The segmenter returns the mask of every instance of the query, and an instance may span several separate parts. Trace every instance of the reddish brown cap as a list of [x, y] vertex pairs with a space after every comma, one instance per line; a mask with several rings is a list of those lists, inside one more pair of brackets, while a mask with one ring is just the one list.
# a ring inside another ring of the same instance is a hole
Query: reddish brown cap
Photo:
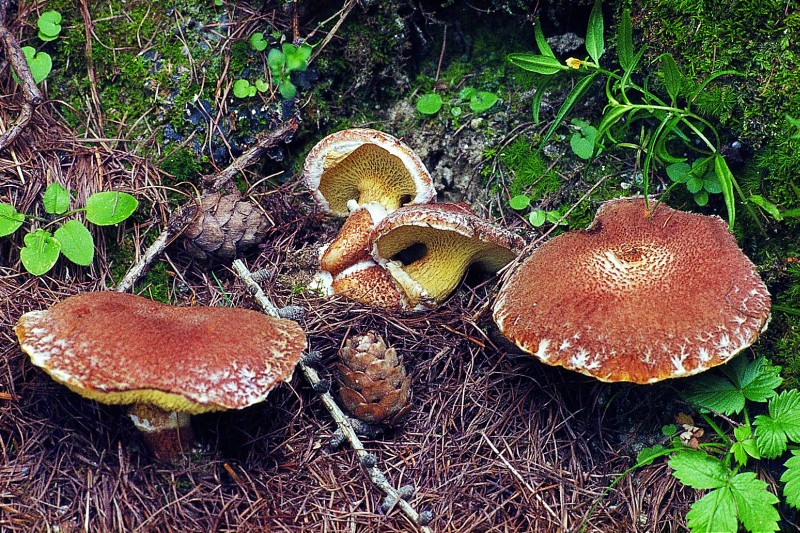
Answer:
[[413, 307], [409, 301], [407, 296], [398, 282], [382, 267], [370, 259], [351, 266], [332, 279], [330, 290], [335, 294], [339, 294], [364, 305], [386, 309], [404, 310]]
[[494, 305], [494, 319], [503, 333], [525, 351], [552, 365], [561, 366], [606, 381], [628, 381], [646, 383], [695, 374], [726, 361], [754, 342], [769, 320], [770, 297], [752, 262], [742, 252], [721, 218], [677, 211], [661, 203], [649, 217], [643, 198], [624, 198], [603, 203], [589, 229], [559, 235], [533, 251], [530, 256], [510, 271]]
[[375, 202], [370, 202], [361, 206], [357, 205], [355, 201], [351, 201], [349, 205], [353, 211], [346, 220], [336, 238], [321, 250], [320, 265], [321, 270], [328, 272], [335, 276], [343, 270], [360, 262], [371, 259], [369, 251], [371, 230], [386, 216], [386, 210], [379, 204]]
[[291, 376], [306, 345], [306, 339], [299, 325], [292, 321], [269, 317], [261, 313], [244, 309], [217, 307], [173, 307], [130, 294], [113, 292], [94, 292], [69, 297], [48, 310], [25, 313], [20, 319], [15, 330], [23, 351], [29, 355], [33, 364], [42, 368], [54, 379], [85, 397], [112, 404], [148, 403], [166, 410], [194, 413], [241, 408], [263, 401], [271, 389]]
[[334, 133], [324, 138], [309, 152], [304, 165], [304, 180], [319, 205], [326, 211], [339, 216], [348, 216], [348, 200], [355, 200], [360, 204], [372, 201], [378, 202], [390, 211], [406, 203], [425, 203], [434, 199], [435, 193], [430, 175], [421, 160], [405, 143], [390, 135], [376, 130], [361, 128], [351, 128]]
[[470, 265], [475, 265], [487, 271], [495, 272], [514, 259], [524, 246], [524, 240], [505, 229], [474, 214], [465, 204], [449, 203], [437, 203], [405, 206], [388, 215], [372, 232], [372, 257], [389, 270], [409, 295], [418, 294], [439, 304], [452, 293], [461, 281]]

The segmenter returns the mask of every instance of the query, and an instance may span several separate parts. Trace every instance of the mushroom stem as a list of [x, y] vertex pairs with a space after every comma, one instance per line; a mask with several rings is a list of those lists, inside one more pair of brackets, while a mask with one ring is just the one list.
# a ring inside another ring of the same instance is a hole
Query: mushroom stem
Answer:
[[[417, 527], [422, 533], [430, 533], [430, 528], [425, 525], [424, 512], [422, 520], [420, 515], [408, 502], [401, 498], [397, 490], [389, 482], [378, 466], [372, 465], [364, 468], [370, 480], [390, 499], [397, 502], [396, 504], [401, 510]], [[318, 392], [323, 403], [361, 461], [369, 455], [357, 435], [350, 420], [340, 408], [333, 397], [329, 392]], [[234, 270], [238, 276], [245, 284], [249, 292], [267, 314], [270, 314], [275, 307], [260, 287], [254, 280], [251, 273], [241, 260], [235, 259], [232, 265]], [[306, 379], [315, 391], [322, 380], [315, 370], [301, 359], [298, 366]]]
[[175, 462], [181, 454], [185, 452], [193, 442], [194, 438], [190, 423], [190, 414], [185, 412], [168, 411], [155, 406], [141, 403], [137, 403], [130, 406], [128, 413], [136, 428], [140, 430], [147, 446], [158, 460], [165, 462]]

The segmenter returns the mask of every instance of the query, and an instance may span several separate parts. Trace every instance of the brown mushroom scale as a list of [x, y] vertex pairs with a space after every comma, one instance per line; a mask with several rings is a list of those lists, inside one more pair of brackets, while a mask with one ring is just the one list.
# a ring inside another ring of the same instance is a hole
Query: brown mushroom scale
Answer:
[[770, 297], [754, 266], [739, 248], [722, 219], [677, 211], [661, 203], [649, 217], [642, 198], [614, 200], [603, 205], [588, 230], [571, 232], [552, 239], [533, 251], [527, 259], [510, 272], [494, 306], [494, 317], [502, 332], [524, 350], [553, 365], [563, 366], [605, 381], [629, 381], [645, 383], [694, 374], [724, 362], [755, 341], [769, 319]]
[[326, 161], [326, 169], [320, 178], [319, 191], [327, 200], [333, 212], [346, 212], [348, 200], [357, 199], [359, 205], [373, 201], [383, 204], [390, 211], [411, 200], [417, 195], [415, 183], [402, 160], [376, 144], [363, 144], [351, 152], [341, 160]]

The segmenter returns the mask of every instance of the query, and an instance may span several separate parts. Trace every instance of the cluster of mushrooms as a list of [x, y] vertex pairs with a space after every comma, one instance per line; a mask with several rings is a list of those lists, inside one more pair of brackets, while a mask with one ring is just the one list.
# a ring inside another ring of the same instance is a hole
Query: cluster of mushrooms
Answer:
[[[462, 204], [436, 203], [431, 178], [421, 161], [405, 144], [387, 134], [367, 129], [347, 129], [325, 138], [308, 154], [303, 177], [319, 205], [333, 215], [348, 217], [336, 239], [322, 250], [319, 280], [329, 290], [377, 307], [413, 311], [434, 308], [453, 292], [471, 264], [495, 271], [509, 264], [493, 308], [494, 319], [502, 333], [522, 349], [548, 364], [564, 367], [604, 381], [646, 383], [695, 374], [727, 361], [754, 342], [770, 321], [770, 296], [753, 263], [740, 250], [726, 223], [718, 217], [682, 212], [643, 198], [621, 198], [604, 203], [588, 229], [564, 233], [533, 249], [525, 249], [523, 240], [502, 227], [478, 217]], [[305, 334], [296, 322], [242, 309], [211, 307], [176, 308], [126, 293], [100, 292], [71, 296], [47, 310], [25, 313], [15, 328], [22, 350], [55, 380], [86, 397], [108, 404], [131, 404], [129, 414], [158, 458], [171, 460], [191, 442], [190, 414], [248, 407], [264, 400], [271, 389], [290, 378], [306, 346]], [[404, 383], [405, 375], [397, 373], [398, 383]]]
[[304, 168], [304, 180], [320, 208], [328, 214], [347, 218], [336, 238], [322, 249], [316, 286], [329, 294], [340, 294], [363, 304], [381, 308], [417, 311], [434, 308], [451, 295], [471, 266], [490, 272], [499, 270], [515, 258], [524, 247], [524, 240], [502, 227], [475, 215], [465, 203], [435, 203], [436, 193], [429, 173], [420, 159], [405, 143], [388, 134], [371, 129], [356, 128], [339, 131], [324, 138], [308, 153]]

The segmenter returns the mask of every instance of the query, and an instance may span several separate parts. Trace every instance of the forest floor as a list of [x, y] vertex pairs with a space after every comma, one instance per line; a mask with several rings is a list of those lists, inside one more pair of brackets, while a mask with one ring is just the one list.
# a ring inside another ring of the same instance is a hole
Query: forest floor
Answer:
[[[46, 96], [13, 142], [0, 148], [0, 200], [33, 217], [15, 234], [0, 238], [0, 531], [418, 531], [396, 504], [382, 509], [383, 495], [370, 481], [352, 449], [328, 445], [337, 427], [300, 372], [260, 404], [237, 411], [199, 415], [192, 419], [198, 445], [177, 464], [155, 462], [122, 409], [80, 398], [32, 365], [17, 343], [13, 327], [24, 312], [46, 308], [74, 293], [112, 289], [174, 219], [175, 209], [212, 190], [215, 177], [272, 131], [292, 126], [250, 165], [222, 183], [222, 191], [238, 191], [269, 218], [260, 243], [239, 255], [251, 271], [270, 271], [260, 286], [278, 306], [295, 305], [306, 309], [301, 324], [322, 361], [315, 364], [324, 378], [332, 379], [339, 347], [349, 335], [375, 329], [402, 355], [412, 380], [412, 409], [400, 425], [362, 441], [393, 486], [414, 485], [408, 504], [433, 516], [430, 528], [437, 531], [685, 531], [688, 508], [699, 495], [676, 481], [664, 459], [628, 472], [642, 448], [668, 443], [660, 429], [691, 409], [673, 382], [651, 385], [609, 384], [542, 363], [505, 342], [491, 318], [498, 278], [473, 276], [437, 309], [416, 315], [376, 311], [341, 298], [326, 298], [307, 288], [320, 244], [330, 241], [342, 222], [320, 213], [301, 181], [302, 162], [312, 145], [329, 133], [351, 126], [376, 128], [400, 137], [418, 153], [435, 178], [440, 200], [461, 201], [531, 242], [548, 232], [585, 228], [602, 200], [634, 193], [640, 167], [631, 152], [609, 150], [590, 165], [570, 151], [568, 135], [581, 127], [566, 125], [542, 154], [536, 148], [570, 86], [556, 86], [544, 97], [539, 124], [530, 115], [537, 79], [505, 63], [506, 52], [533, 50], [531, 12], [511, 15], [496, 9], [426, 7], [418, 2], [323, 2], [312, 7], [303, 2], [101, 2], [47, 1], [0, 2], [0, 25], [20, 42], [52, 56], [53, 69], [39, 85]], [[96, 248], [92, 265], [80, 267], [62, 258], [44, 276], [31, 275], [19, 259], [25, 231], [54, 224], [41, 199], [46, 187], [56, 181], [71, 191], [73, 209], [97, 191], [114, 190], [136, 195], [140, 207], [129, 220], [112, 227], [90, 226]], [[179, 227], [131, 292], [175, 305], [258, 307], [227, 261], [201, 260], [189, 253]], [[776, 300], [795, 307], [800, 294], [795, 227], [763, 217], [764, 231], [746, 225], [736, 236], [757, 264]], [[268, 65], [268, 52], [282, 41], [314, 44], [309, 66], [286, 76], [298, 93], [287, 99], [277, 91], [280, 73]], [[777, 312], [755, 355], [773, 354], [785, 366], [800, 345], [800, 326], [793, 316]], [[29, 96], [13, 78], [7, 53], [0, 53], [0, 135], [22, 116]], [[522, 191], [540, 209], [565, 216], [569, 226], [530, 225], [527, 212], [509, 208], [509, 198]], [[718, 194], [701, 208], [686, 191], [676, 191], [671, 206], [726, 216], [726, 206]], [[471, 112], [461, 90], [469, 86], [501, 96], [492, 109]], [[36, 34], [39, 16], [57, 9], [63, 18], [57, 40], [49, 41]], [[581, 1], [560, 31], [583, 33], [591, 5]], [[423, 116], [414, 105], [421, 94], [445, 94], [444, 109]], [[592, 93], [576, 107], [576, 115], [597, 117], [603, 100]], [[777, 490], [780, 473], [766, 466], [759, 474]], [[581, 43], [564, 45], [568, 55], [584, 56]], [[564, 12], [554, 8], [540, 13], [554, 19]], [[787, 528], [794, 516], [783, 508]]]

